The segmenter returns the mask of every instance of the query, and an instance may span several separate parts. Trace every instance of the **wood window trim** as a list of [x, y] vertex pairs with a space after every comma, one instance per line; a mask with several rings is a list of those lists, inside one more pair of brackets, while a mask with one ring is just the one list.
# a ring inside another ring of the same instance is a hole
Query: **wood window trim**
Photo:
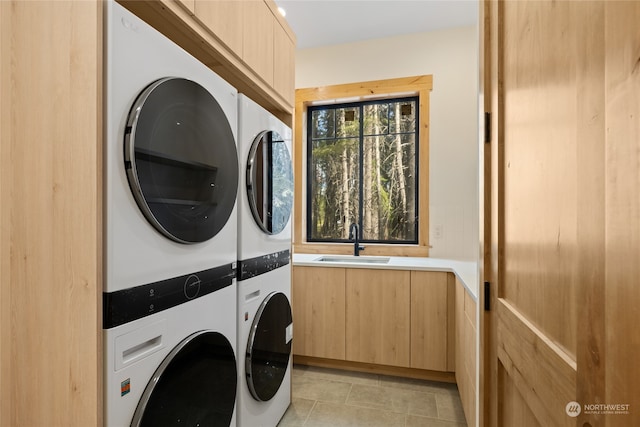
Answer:
[[314, 102], [332, 101], [339, 102], [356, 98], [360, 100], [375, 99], [382, 99], [395, 96], [418, 96], [420, 112], [419, 123], [419, 209], [418, 245], [386, 244], [366, 244], [366, 255], [409, 256], [428, 256], [429, 250], [429, 135], [429, 100], [433, 79], [431, 75], [418, 76], [309, 88], [297, 89], [295, 99], [294, 142], [293, 148], [295, 185], [293, 233], [293, 248], [295, 253], [353, 254], [353, 245], [346, 243], [306, 243], [304, 213], [306, 197], [303, 191], [306, 187], [305, 162], [305, 123], [307, 106]]

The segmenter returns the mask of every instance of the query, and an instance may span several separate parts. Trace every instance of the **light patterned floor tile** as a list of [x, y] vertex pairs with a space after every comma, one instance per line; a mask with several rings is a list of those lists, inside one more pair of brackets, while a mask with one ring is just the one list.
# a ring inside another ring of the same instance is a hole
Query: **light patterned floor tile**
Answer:
[[292, 374], [292, 391], [293, 401], [278, 427], [341, 427], [345, 426], [382, 427], [461, 427], [466, 425], [464, 414], [457, 387], [453, 384], [322, 368], [295, 365]]
[[317, 401], [313, 400], [299, 398], [293, 398], [291, 403], [285, 414], [278, 424], [279, 427], [302, 427], [307, 419]]
[[413, 414], [434, 417], [438, 416], [435, 394], [409, 390], [380, 387], [367, 386], [354, 384], [347, 400], [347, 404], [374, 408], [378, 408], [406, 414]]
[[388, 411], [377, 409], [364, 408], [346, 405], [318, 402], [312, 411], [304, 427], [354, 427], [358, 426], [377, 427], [404, 427], [405, 423], [405, 415]]
[[345, 403], [352, 385], [351, 383], [325, 380], [325, 379], [302, 376], [292, 376], [292, 397], [328, 402], [339, 403]]

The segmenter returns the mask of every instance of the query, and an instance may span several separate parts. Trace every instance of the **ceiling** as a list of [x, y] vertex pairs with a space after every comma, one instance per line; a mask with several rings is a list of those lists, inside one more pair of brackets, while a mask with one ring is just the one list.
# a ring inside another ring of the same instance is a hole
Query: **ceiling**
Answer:
[[353, 42], [413, 33], [425, 32], [456, 27], [468, 26], [477, 24], [478, 0], [275, 0], [276, 4], [285, 9], [287, 20], [297, 37], [297, 48], [302, 49]]

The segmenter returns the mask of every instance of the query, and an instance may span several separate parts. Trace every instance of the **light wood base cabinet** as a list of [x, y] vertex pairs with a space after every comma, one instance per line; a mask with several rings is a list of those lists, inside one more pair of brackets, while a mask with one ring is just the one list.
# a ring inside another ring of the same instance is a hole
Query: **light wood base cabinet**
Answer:
[[293, 267], [292, 302], [294, 327], [293, 354], [343, 360], [345, 359], [345, 269], [341, 268], [306, 267]]
[[456, 350], [455, 362], [456, 364], [456, 381], [458, 385], [460, 395], [467, 422], [469, 426], [475, 426], [476, 402], [476, 303], [469, 295], [460, 281], [456, 279], [455, 288], [455, 308], [456, 326], [455, 330]]
[[350, 268], [309, 267], [294, 266], [293, 270], [294, 354], [304, 356], [370, 364], [444, 372], [452, 372], [454, 368], [455, 341], [454, 336], [454, 277], [451, 273], [422, 271]]
[[449, 306], [453, 302], [454, 294], [453, 279], [453, 275], [445, 272], [435, 272], [411, 271], [411, 300], [410, 304], [411, 320], [411, 367], [439, 371], [454, 371], [453, 356], [455, 352], [454, 338], [449, 332], [453, 329], [454, 315]]
[[347, 360], [353, 361], [406, 367], [410, 366], [410, 284], [410, 271], [387, 270], [346, 269], [346, 352]]

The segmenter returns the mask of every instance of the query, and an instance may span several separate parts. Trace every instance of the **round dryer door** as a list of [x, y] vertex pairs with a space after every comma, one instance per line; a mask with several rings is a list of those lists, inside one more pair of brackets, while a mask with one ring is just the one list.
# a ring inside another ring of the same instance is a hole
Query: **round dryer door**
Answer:
[[268, 401], [276, 394], [283, 380], [288, 367], [292, 341], [292, 314], [288, 299], [282, 292], [273, 292], [267, 296], [258, 309], [252, 324], [248, 340], [246, 362], [245, 367], [248, 387], [253, 397], [260, 401]]
[[131, 426], [135, 427], [178, 426], [215, 426], [228, 427], [232, 419], [235, 405], [237, 381], [236, 360], [232, 346], [226, 338], [219, 333], [211, 331], [201, 331], [190, 336], [181, 342], [165, 359], [156, 371], [148, 384], [136, 409]]
[[235, 204], [238, 182], [237, 150], [233, 133], [226, 116], [217, 101], [204, 87], [190, 80], [178, 78], [165, 78], [152, 83], [139, 95], [130, 113], [125, 134], [125, 166], [130, 185], [137, 203], [147, 219], [156, 229], [169, 238], [182, 243], [194, 243], [206, 241], [216, 235], [227, 222]]
[[283, 138], [275, 131], [266, 131], [259, 134], [253, 143], [248, 157], [246, 182], [247, 186], [247, 195], [253, 216], [260, 229], [269, 234], [278, 234], [284, 229], [289, 220], [293, 204], [293, 176], [291, 156]]

